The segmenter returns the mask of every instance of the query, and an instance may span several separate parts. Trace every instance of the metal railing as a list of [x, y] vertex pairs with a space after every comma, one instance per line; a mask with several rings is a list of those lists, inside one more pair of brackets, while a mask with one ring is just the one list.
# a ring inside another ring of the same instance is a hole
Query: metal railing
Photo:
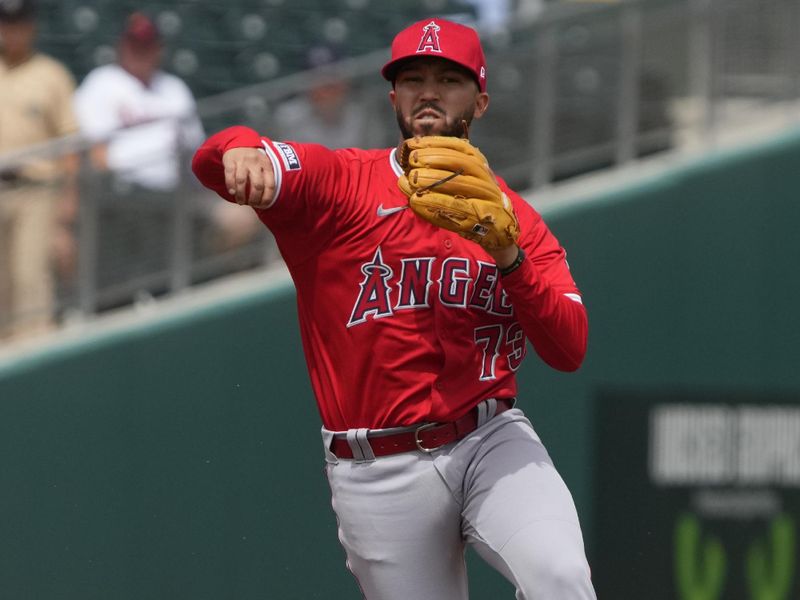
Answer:
[[[794, 105], [800, 98], [800, 7], [794, 0], [656, 0], [607, 4], [555, 4], [534, 22], [519, 23], [486, 39], [491, 107], [470, 132], [498, 173], [517, 189], [544, 188], [579, 174], [626, 164], [646, 156], [695, 144], [712, 146], [719, 132], [742, 119], [757, 119], [764, 109]], [[79, 219], [75, 231], [78, 261], [71, 280], [58, 282], [51, 308], [56, 324], [73, 319], [88, 319], [108, 309], [164, 294], [175, 294], [193, 285], [245, 269], [255, 269], [280, 260], [272, 238], [263, 227], [225, 247], [209, 240], [226, 233], [226, 217], [218, 219], [219, 200], [196, 184], [188, 171], [189, 154], [185, 155], [181, 185], [167, 195], [122, 188], [113, 176], [93, 170], [86, 158], [91, 146], [79, 136], [73, 136], [0, 157], [0, 173], [14, 172], [31, 161], [70, 153], [82, 155]], [[296, 139], [281, 120], [281, 106], [311, 91], [324, 77], [346, 82], [364, 123], [363, 145], [390, 146], [398, 142], [394, 115], [387, 99], [388, 84], [377, 75], [389, 52], [383, 50], [323, 68], [236, 89], [198, 101], [199, 114], [208, 132], [241, 123], [276, 138]], [[161, 238], [141, 238], [118, 223], [110, 240], [106, 222], [127, 219], [131, 223], [160, 223]], [[0, 261], [5, 269], [15, 258], [9, 255], [10, 223], [0, 227]], [[125, 239], [130, 249], [116, 248], [118, 264], [108, 264], [107, 254], [114, 235]], [[154, 244], [158, 259], [150, 266], [136, 252]], [[14, 184], [0, 184], [0, 210]], [[20, 317], [18, 305], [1, 320], [9, 323]]]

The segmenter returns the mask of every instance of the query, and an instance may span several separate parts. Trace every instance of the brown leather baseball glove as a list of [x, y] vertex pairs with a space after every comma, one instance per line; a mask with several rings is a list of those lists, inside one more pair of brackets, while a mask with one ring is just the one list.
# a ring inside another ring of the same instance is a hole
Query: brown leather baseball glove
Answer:
[[504, 248], [515, 243], [519, 235], [519, 226], [510, 201], [499, 187], [482, 153], [466, 139], [446, 136], [426, 136], [407, 139], [399, 151], [399, 160], [404, 172], [397, 184], [409, 198], [410, 207], [420, 217], [438, 226], [457, 233], [489, 250]]

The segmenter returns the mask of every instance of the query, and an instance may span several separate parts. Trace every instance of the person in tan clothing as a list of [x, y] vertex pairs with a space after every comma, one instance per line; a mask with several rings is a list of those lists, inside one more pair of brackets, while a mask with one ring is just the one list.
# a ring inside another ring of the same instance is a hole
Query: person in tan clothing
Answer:
[[[52, 328], [55, 314], [54, 267], [67, 269], [72, 259], [71, 239], [64, 225], [72, 221], [77, 210], [76, 159], [71, 157], [60, 160], [35, 160], [0, 171], [0, 340], [37, 334]], [[36, 26], [34, 0], [0, 0], [0, 145], [0, 157], [11, 152], [69, 134], [78, 130], [71, 103], [76, 83], [69, 71], [58, 61], [37, 51], [35, 47]], [[62, 250], [54, 256], [56, 247]]]

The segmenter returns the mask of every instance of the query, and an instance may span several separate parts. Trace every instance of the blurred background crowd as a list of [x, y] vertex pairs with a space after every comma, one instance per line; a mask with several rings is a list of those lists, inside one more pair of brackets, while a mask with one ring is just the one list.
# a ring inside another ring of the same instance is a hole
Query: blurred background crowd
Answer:
[[128, 305], [146, 303], [231, 274], [281, 263], [271, 238], [251, 213], [211, 197], [189, 176], [189, 157], [206, 135], [232, 124], [247, 124], [275, 138], [318, 142], [331, 147], [381, 147], [397, 143], [396, 128], [379, 71], [393, 35], [408, 23], [435, 14], [476, 26], [488, 50], [491, 109], [472, 134], [500, 174], [519, 190], [545, 190], [582, 175], [705, 144], [773, 111], [790, 111], [800, 96], [800, 6], [793, 0], [649, 0], [590, 3], [547, 0], [236, 0], [224, 3], [201, 0], [0, 0], [0, 344], [35, 336]]

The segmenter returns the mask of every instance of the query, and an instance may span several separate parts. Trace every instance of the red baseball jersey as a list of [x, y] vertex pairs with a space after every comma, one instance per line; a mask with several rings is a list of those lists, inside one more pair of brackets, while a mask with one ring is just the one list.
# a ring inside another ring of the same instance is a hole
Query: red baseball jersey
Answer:
[[517, 390], [515, 375], [526, 355], [526, 339], [546, 363], [559, 370], [576, 370], [584, 358], [587, 336], [587, 319], [579, 291], [569, 271], [563, 250], [538, 213], [499, 179], [520, 221], [520, 244], [527, 256], [521, 267], [501, 279], [494, 261], [480, 246], [425, 221], [406, 208], [409, 201], [396, 184], [402, 172], [393, 149], [367, 150], [353, 149], [331, 150], [318, 145], [274, 141], [246, 127], [231, 127], [209, 138], [194, 156], [193, 169], [200, 182], [231, 202], [225, 183], [221, 155], [233, 147], [262, 147], [272, 164], [277, 188], [271, 207], [255, 211], [273, 234], [295, 284], [301, 336], [311, 381], [324, 427], [337, 431], [355, 428], [381, 428], [457, 419], [487, 397], [515, 397]]

